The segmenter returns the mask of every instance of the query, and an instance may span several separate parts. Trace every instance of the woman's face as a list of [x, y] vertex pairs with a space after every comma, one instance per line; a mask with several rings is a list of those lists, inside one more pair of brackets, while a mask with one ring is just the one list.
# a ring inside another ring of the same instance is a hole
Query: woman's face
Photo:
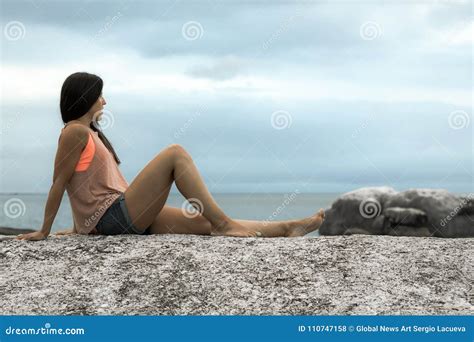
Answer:
[[91, 106], [90, 112], [96, 120], [97, 121], [99, 121], [103, 113], [102, 111], [104, 107], [106, 104], [105, 97], [104, 99], [102, 92], [101, 94], [97, 100], [92, 107]]

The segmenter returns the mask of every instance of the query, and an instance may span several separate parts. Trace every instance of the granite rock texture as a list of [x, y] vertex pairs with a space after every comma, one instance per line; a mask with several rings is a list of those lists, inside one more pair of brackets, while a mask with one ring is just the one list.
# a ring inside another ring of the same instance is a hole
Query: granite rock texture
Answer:
[[367, 234], [405, 236], [456, 238], [461, 237], [474, 237], [474, 214], [472, 196], [459, 196], [440, 189], [410, 189], [400, 193], [389, 187], [372, 187], [358, 189], [344, 194], [334, 201], [331, 207], [326, 210], [326, 219], [319, 231], [321, 235], [336, 235]]
[[448, 239], [429, 237], [397, 237], [385, 235], [363, 235], [286, 238], [242, 238], [168, 234], [145, 236], [73, 236], [50, 237], [46, 240], [34, 242], [12, 240], [0, 241], [0, 315], [288, 315], [451, 315], [472, 314], [474, 294], [472, 287], [474, 254], [472, 238]]

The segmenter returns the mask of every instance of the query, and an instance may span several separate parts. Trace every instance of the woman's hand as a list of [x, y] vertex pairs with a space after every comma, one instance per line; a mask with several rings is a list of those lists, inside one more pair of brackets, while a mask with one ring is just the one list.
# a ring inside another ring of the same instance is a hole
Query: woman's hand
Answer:
[[69, 229], [64, 230], [56, 232], [57, 233], [54, 233], [55, 236], [68, 235], [76, 234], [75, 233], [73, 228], [69, 228]]
[[34, 232], [25, 234], [21, 234], [17, 235], [16, 239], [19, 240], [27, 240], [36, 241], [46, 239], [48, 235], [40, 231], [36, 231]]

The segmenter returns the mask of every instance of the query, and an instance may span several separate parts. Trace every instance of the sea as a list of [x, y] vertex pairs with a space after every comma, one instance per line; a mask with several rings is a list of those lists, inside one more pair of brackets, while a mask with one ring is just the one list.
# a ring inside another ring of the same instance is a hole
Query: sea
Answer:
[[[329, 208], [334, 200], [339, 197], [341, 193], [306, 193], [290, 192], [288, 193], [218, 193], [213, 195], [219, 205], [227, 215], [235, 219], [260, 220], [276, 221], [303, 218], [311, 215], [321, 208], [325, 209]], [[0, 214], [0, 227], [25, 228], [37, 230], [41, 229], [47, 197], [47, 193], [0, 193], [0, 200], [1, 209]], [[53, 232], [73, 227], [72, 213], [67, 193], [65, 193], [51, 230]], [[171, 193], [165, 205], [181, 208], [189, 204], [180, 193]], [[316, 231], [307, 236], [319, 236]]]

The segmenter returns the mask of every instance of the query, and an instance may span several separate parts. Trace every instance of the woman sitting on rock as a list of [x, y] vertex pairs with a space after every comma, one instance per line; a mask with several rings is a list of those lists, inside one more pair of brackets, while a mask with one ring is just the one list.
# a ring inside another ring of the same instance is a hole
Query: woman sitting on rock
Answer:
[[[105, 136], [97, 123], [103, 114], [103, 108], [106, 102], [102, 94], [103, 82], [101, 78], [95, 75], [81, 72], [70, 75], [65, 81], [61, 90], [60, 107], [62, 119], [65, 125], [60, 134], [55, 160], [53, 181], [46, 204], [44, 221], [40, 231], [18, 235], [16, 239], [29, 240], [39, 240], [47, 238], [63, 197], [64, 191], [67, 190], [73, 214], [74, 228], [63, 233], [115, 235], [120, 234], [161, 234], [165, 233], [219, 235], [246, 237], [260, 236], [267, 237], [290, 237], [301, 236], [319, 228], [325, 217], [322, 209], [311, 217], [299, 220], [272, 222], [230, 219], [220, 208], [206, 187], [190, 155], [180, 145], [172, 144], [161, 151], [147, 164], [129, 186], [118, 167], [120, 161], [111, 144]], [[198, 215], [190, 215], [183, 210], [165, 205], [173, 182], [184, 197], [199, 210]]]

